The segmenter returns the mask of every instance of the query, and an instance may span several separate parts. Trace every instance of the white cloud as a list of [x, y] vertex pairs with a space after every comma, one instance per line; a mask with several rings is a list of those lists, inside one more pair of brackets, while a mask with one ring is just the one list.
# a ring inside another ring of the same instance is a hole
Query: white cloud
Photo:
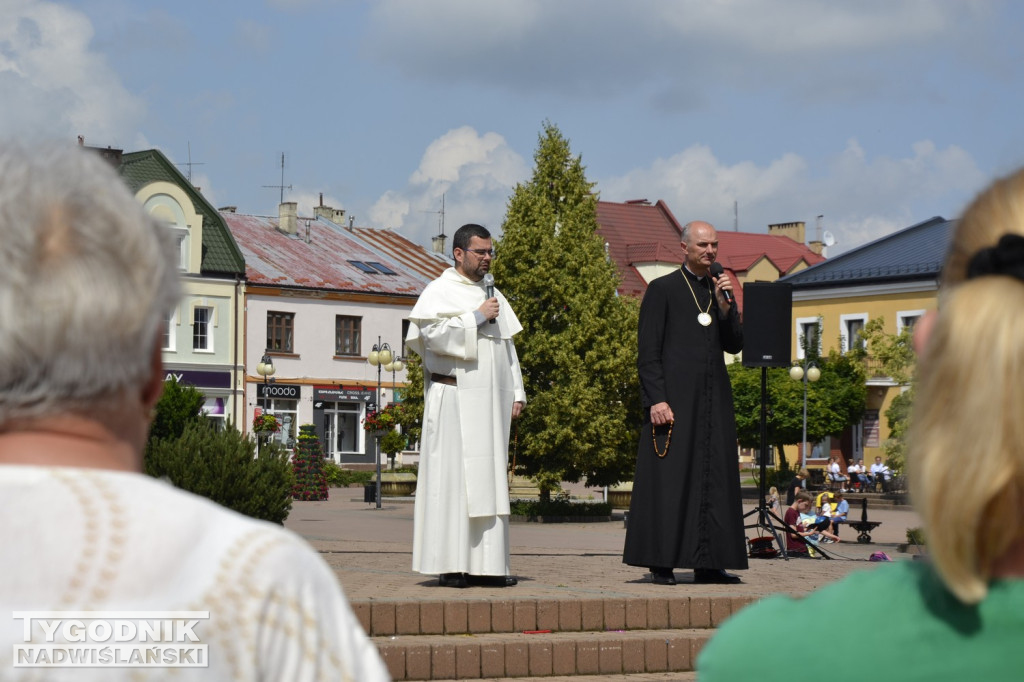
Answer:
[[86, 135], [86, 143], [129, 146], [139, 140], [133, 132], [144, 113], [143, 102], [127, 91], [104, 57], [91, 47], [94, 31], [90, 20], [79, 11], [59, 4], [37, 0], [9, 0], [0, 7], [0, 101], [6, 103], [0, 109], [0, 129], [7, 135], [25, 138], [62, 138], [73, 141], [78, 134]]
[[747, 161], [729, 165], [719, 161], [708, 147], [696, 145], [666, 159], [658, 159], [649, 166], [598, 183], [602, 200], [619, 201], [639, 198], [664, 199], [679, 221], [705, 219], [729, 231], [734, 225], [734, 201], [738, 203], [739, 227], [742, 231], [763, 232], [770, 223], [805, 221], [811, 238], [817, 215], [824, 215], [824, 227], [837, 236], [835, 254], [936, 215], [955, 218], [961, 207], [941, 204], [951, 196], [968, 196], [988, 181], [969, 154], [954, 145], [941, 150], [928, 140], [915, 143], [907, 156], [899, 158], [881, 156], [873, 158], [853, 139], [822, 168], [815, 168], [796, 154], [786, 154], [763, 166]]
[[497, 232], [504, 218], [506, 203], [516, 184], [528, 176], [529, 168], [525, 160], [509, 146], [502, 136], [492, 132], [480, 134], [468, 125], [446, 133], [428, 145], [417, 168], [411, 175], [407, 187], [401, 190], [390, 190], [380, 197], [369, 212], [372, 224], [402, 229], [403, 234], [414, 241], [425, 244], [438, 232], [442, 195], [445, 201], [445, 231], [450, 235], [459, 225], [469, 222], [478, 222]]

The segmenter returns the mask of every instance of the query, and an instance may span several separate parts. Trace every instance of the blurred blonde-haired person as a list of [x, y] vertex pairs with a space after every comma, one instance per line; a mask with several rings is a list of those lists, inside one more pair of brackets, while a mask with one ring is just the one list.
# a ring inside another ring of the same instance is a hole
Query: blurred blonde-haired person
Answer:
[[[779, 596], [764, 600], [728, 620], [700, 654], [698, 668], [702, 682], [745, 679], [774, 680], [808, 679], [820, 676], [816, 668], [794, 665], [793, 653], [762, 635], [778, 622], [803, 622], [824, 610], [842, 614], [844, 626], [860, 651], [871, 651], [871, 676], [904, 680], [1019, 680], [1024, 662], [1024, 552], [1024, 348], [1024, 169], [993, 183], [968, 208], [956, 228], [942, 274], [938, 311], [929, 312], [915, 328], [919, 376], [912, 416], [908, 461], [912, 495], [927, 532], [930, 562], [900, 561], [857, 573], [799, 599]], [[831, 666], [828, 675], [835, 680], [863, 679], [862, 666]]]

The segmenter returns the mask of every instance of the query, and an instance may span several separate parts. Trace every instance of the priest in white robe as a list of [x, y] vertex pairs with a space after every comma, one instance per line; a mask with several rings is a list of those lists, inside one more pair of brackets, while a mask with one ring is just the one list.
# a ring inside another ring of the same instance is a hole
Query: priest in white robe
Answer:
[[523, 329], [504, 296], [485, 281], [493, 256], [490, 233], [480, 225], [468, 224], [457, 230], [452, 244], [456, 264], [428, 285], [412, 310], [406, 345], [423, 359], [425, 397], [420, 461], [414, 515], [413, 571], [438, 575], [441, 586], [462, 587], [472, 584], [509, 586], [517, 584], [510, 567], [509, 546], [508, 445], [512, 419], [518, 416], [526, 399], [513, 336]]

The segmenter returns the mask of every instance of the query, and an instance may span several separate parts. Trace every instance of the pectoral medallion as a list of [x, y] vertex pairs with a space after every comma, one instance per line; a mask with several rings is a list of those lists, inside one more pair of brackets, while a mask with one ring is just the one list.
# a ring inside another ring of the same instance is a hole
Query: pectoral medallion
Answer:
[[711, 315], [705, 312], [701, 312], [697, 317], [699, 324], [706, 327], [710, 325], [712, 321]]

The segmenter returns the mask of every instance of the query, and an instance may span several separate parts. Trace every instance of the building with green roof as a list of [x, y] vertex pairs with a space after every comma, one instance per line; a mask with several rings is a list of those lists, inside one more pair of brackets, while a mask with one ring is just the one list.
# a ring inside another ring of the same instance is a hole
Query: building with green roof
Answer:
[[163, 360], [168, 378], [193, 385], [207, 396], [203, 412], [222, 426], [229, 420], [237, 426], [244, 417], [243, 307], [245, 280], [245, 260], [221, 215], [177, 168], [160, 151], [153, 149], [122, 154], [110, 149], [99, 151], [113, 163], [144, 208], [174, 233], [177, 243], [184, 296], [168, 320], [163, 343]]

